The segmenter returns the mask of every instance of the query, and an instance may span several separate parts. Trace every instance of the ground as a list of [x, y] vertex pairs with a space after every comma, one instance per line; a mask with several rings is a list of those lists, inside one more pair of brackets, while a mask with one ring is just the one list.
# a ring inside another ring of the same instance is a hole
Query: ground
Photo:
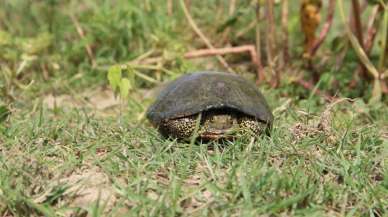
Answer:
[[[386, 107], [370, 108], [360, 100], [351, 101], [344, 99], [318, 107], [312, 105], [321, 103], [316, 98], [300, 102], [280, 97], [270, 89], [263, 89], [275, 114], [274, 127], [270, 135], [257, 138], [239, 138], [235, 141], [224, 144], [212, 143], [205, 144], [187, 143], [164, 139], [143, 117], [143, 111], [151, 101], [145, 99], [141, 105], [122, 106], [109, 90], [98, 89], [80, 95], [86, 95], [82, 100], [73, 99], [70, 95], [48, 96], [34, 100], [34, 105], [14, 112], [1, 139], [1, 208], [4, 215], [25, 215], [33, 213], [37, 215], [82, 215], [87, 212], [91, 214], [120, 216], [124, 213], [130, 216], [174, 216], [179, 215], [210, 216], [250, 216], [278, 214], [287, 215], [341, 216], [346, 215], [383, 215], [388, 204], [386, 165], [388, 157], [388, 136]], [[101, 99], [105, 99], [106, 106], [94, 106], [93, 101]]]
[[[266, 98], [274, 114], [275, 119], [270, 135], [240, 137], [233, 141], [221, 143], [186, 142], [163, 138], [145, 117], [146, 110], [166, 83], [189, 71], [206, 70], [225, 70], [214, 56], [190, 60], [183, 58], [185, 52], [205, 47], [188, 24], [178, 3], [174, 4], [168, 16], [167, 8], [158, 1], [96, 0], [68, 1], [16, 1], [0, 1], [0, 216], [388, 216], [388, 109], [386, 96], [379, 101], [370, 101], [372, 86], [368, 83], [351, 88], [347, 87], [358, 64], [356, 56], [346, 43], [341, 47], [343, 25], [335, 18], [332, 30], [313, 62], [322, 77], [311, 91], [294, 83], [299, 77], [310, 79], [311, 73], [302, 61], [303, 40], [299, 26], [298, 5], [290, 5], [289, 29], [290, 33], [290, 65], [277, 68], [281, 70], [282, 78], [278, 87], [272, 87], [268, 81], [257, 85]], [[252, 4], [247, 1], [230, 1], [238, 2], [234, 16], [228, 16], [229, 1], [209, 1], [204, 5], [191, 0], [191, 15], [215, 47], [255, 44], [255, 37]], [[124, 77], [129, 79], [128, 96], [113, 91], [107, 77], [109, 68], [114, 65], [127, 65]], [[247, 54], [225, 55], [226, 60], [236, 72], [253, 81], [256, 72]], [[329, 101], [318, 93], [317, 89], [336, 96]], [[373, 50], [370, 58], [374, 63], [378, 61], [378, 52]], [[272, 71], [265, 67], [268, 79]]]

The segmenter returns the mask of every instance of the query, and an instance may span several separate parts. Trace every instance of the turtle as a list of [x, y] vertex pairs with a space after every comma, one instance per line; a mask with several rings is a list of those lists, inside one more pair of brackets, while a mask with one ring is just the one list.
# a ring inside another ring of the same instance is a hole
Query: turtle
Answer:
[[234, 138], [240, 132], [248, 132], [254, 135], [259, 135], [271, 128], [273, 120], [273, 115], [264, 97], [253, 82], [251, 82], [236, 74], [227, 72], [205, 71], [199, 71], [185, 74], [169, 84], [160, 93], [153, 104], [147, 110], [146, 115], [152, 124], [159, 129], [160, 133], [164, 136], [180, 139], [190, 139], [196, 132], [198, 137], [203, 140], [212, 140], [224, 138]]

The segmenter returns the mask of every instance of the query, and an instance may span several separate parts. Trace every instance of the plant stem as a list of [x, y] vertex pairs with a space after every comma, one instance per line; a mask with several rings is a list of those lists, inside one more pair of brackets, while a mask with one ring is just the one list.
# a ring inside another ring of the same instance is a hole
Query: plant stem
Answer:
[[288, 32], [288, 0], [283, 0], [282, 3], [282, 17], [281, 22], [282, 22], [283, 40], [283, 64], [286, 65], [288, 64], [289, 58]]
[[326, 18], [325, 24], [323, 26], [318, 39], [314, 41], [313, 45], [310, 50], [310, 55], [311, 57], [315, 55], [316, 52], [324, 41], [332, 25], [335, 9], [335, 0], [330, 0], [328, 8], [328, 14]]
[[361, 47], [364, 48], [364, 43], [362, 31], [362, 25], [360, 16], [361, 14], [359, 0], [352, 0], [352, 4], [355, 28], [356, 35]]
[[173, 14], [173, 0], [167, 0], [167, 12], [168, 16], [172, 16]]
[[[209, 49], [214, 49], [214, 47], [210, 41], [203, 33], [199, 28], [191, 16], [184, 0], [180, 0], [180, 4], [185, 16], [189, 23], [192, 28], [195, 32], [201, 39], [206, 45]], [[229, 71], [234, 72], [234, 70], [233, 70], [222, 56], [217, 55], [217, 58], [222, 65]]]
[[263, 68], [261, 60], [261, 46], [260, 21], [260, 2], [258, 1], [256, 1], [255, 14], [256, 14], [255, 25], [255, 36], [256, 46], [257, 64], [257, 76], [258, 80], [257, 81], [258, 83], [264, 81], [265, 79], [264, 71]]
[[382, 46], [380, 58], [378, 67], [380, 72], [381, 72], [384, 70], [384, 66], [388, 55], [388, 49], [387, 45], [388, 37], [388, 9], [386, 8], [385, 7], [384, 12], [383, 26], [382, 35]]
[[274, 70], [273, 66], [274, 64], [274, 53], [275, 47], [274, 49], [275, 43], [275, 37], [276, 39], [275, 33], [274, 6], [274, 1], [272, 0], [266, 0], [266, 9], [267, 23], [266, 27], [267, 31], [267, 47], [266, 45], [267, 51], [267, 60], [269, 68], [270, 71], [273, 76], [271, 80], [271, 84], [274, 88], [275, 87], [279, 84], [280, 78], [280, 76], [278, 72]]
[[268, 65], [272, 66], [271, 65], [273, 64], [274, 46], [275, 42], [274, 43], [275, 37], [274, 27], [275, 25], [274, 21], [273, 8], [274, 4], [273, 0], [266, 0], [266, 9], [267, 23], [266, 27], [267, 31], [267, 57]]

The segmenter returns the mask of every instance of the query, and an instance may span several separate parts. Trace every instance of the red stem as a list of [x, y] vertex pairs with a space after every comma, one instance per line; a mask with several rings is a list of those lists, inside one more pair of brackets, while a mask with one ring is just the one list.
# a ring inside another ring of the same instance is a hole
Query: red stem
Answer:
[[310, 56], [314, 56], [314, 55], [321, 45], [325, 39], [332, 25], [335, 9], [335, 0], [330, 0], [329, 3], [328, 10], [328, 14], [326, 18], [325, 24], [323, 26], [318, 39], [316, 40], [310, 50]]

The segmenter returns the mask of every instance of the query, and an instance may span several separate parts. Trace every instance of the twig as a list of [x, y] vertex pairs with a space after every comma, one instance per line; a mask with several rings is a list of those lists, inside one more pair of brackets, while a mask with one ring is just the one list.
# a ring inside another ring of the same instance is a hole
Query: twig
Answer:
[[310, 50], [310, 52], [309, 52], [311, 57], [315, 55], [316, 52], [319, 48], [325, 39], [331, 27], [333, 20], [335, 8], [335, 0], [331, 0], [329, 1], [328, 12], [325, 23], [323, 26], [321, 31], [319, 35], [319, 38], [314, 41], [313, 45]]
[[146, 52], [147, 53], [141, 54], [141, 55], [137, 57], [133, 60], [129, 61], [132, 63], [137, 63], [141, 62], [145, 59], [152, 55], [154, 53], [154, 49], [152, 49]]
[[378, 68], [381, 72], [384, 70], [384, 66], [388, 56], [388, 8], [385, 8], [384, 10], [382, 24], [383, 22], [382, 32], [381, 36], [382, 38], [380, 59], [379, 58]]
[[[318, 82], [320, 78], [320, 74], [314, 66], [313, 62], [313, 58], [317, 51], [324, 41], [331, 27], [333, 21], [335, 6], [335, 0], [330, 0], [328, 7], [328, 13], [324, 24], [318, 38], [315, 37], [315, 32], [320, 22], [320, 15], [319, 15], [322, 5], [322, 1], [314, 1], [304, 0], [301, 6], [301, 17], [302, 29], [305, 35], [305, 39], [304, 52], [303, 56], [307, 61], [307, 66], [308, 70], [312, 72], [312, 77], [314, 82]], [[309, 5], [312, 4], [313, 6]]]
[[150, 65], [161, 62], [162, 60], [163, 62], [163, 57], [157, 56], [159, 57], [152, 57], [144, 59], [143, 59], [140, 61], [138, 62], [145, 65]]
[[[192, 28], [201, 39], [206, 45], [209, 49], [214, 49], [214, 47], [209, 40], [202, 32], [198, 27], [191, 16], [188, 10], [184, 1], [185, 0], [180, 0], [180, 3], [186, 18]], [[222, 56], [217, 55], [217, 58], [222, 65], [229, 71], [234, 72], [234, 71], [228, 64]]]
[[215, 49], [217, 48], [207, 49], [202, 49], [188, 52], [183, 56], [188, 59], [193, 58], [204, 57], [208, 56], [221, 55], [236, 53], [238, 53], [249, 52], [251, 59], [252, 63], [258, 68], [258, 56], [256, 52], [255, 47], [254, 45], [242, 45], [244, 46], [233, 47], [221, 48]]
[[350, 41], [352, 46], [358, 57], [361, 63], [367, 68], [369, 73], [375, 78], [379, 78], [379, 73], [366, 54], [364, 50], [365, 49], [362, 49], [360, 44], [351, 31], [349, 26], [347, 22], [346, 21], [345, 15], [343, 9], [343, 2], [339, 0], [339, 5], [340, 13], [342, 21], [345, 26], [346, 33]]
[[[303, 32], [305, 37], [304, 44], [304, 50], [303, 57], [311, 62], [312, 57], [311, 56], [311, 49], [313, 46], [315, 41], [317, 40], [315, 34], [318, 27], [321, 21], [320, 14], [322, 3], [320, 0], [315, 1], [311, 0], [304, 0], [301, 2], [300, 13], [300, 17], [301, 29]], [[312, 65], [309, 62], [308, 65]]]
[[[234, 12], [235, 14], [236, 4], [236, 0], [230, 0], [229, 6], [229, 10], [228, 12], [229, 16], [233, 16]], [[226, 31], [227, 33], [228, 36], [230, 32], [230, 27], [228, 26]]]
[[[82, 39], [83, 39], [87, 36], [86, 35], [77, 19], [73, 14], [71, 14], [69, 15], [77, 31], [77, 32], [81, 38]], [[94, 55], [92, 49], [89, 44], [86, 44], [85, 47], [86, 52], [92, 64], [92, 67], [94, 67], [96, 66], [96, 62], [94, 58]]]
[[150, 50], [144, 53], [132, 60], [127, 63], [132, 64], [136, 64], [149, 65], [158, 64], [162, 62], [164, 60], [163, 56], [152, 56], [155, 55], [155, 51], [154, 49], [150, 49]]
[[175, 75], [175, 73], [161, 66], [155, 65], [146, 65], [136, 64], [128, 63], [128, 66], [133, 68], [136, 69], [145, 69], [150, 70], [161, 71], [169, 75]]
[[252, 45], [242, 45], [244, 46], [232, 47], [221, 48], [203, 49], [187, 52], [188, 53], [184, 54], [184, 57], [189, 59], [194, 58], [210, 56], [218, 55], [222, 55], [235, 53], [250, 52], [250, 54], [254, 53], [254, 55], [252, 56], [256, 57], [257, 55], [255, 49], [256, 48]]
[[230, 16], [234, 14], [236, 7], [236, 0], [230, 0], [229, 9], [229, 14]]
[[366, 38], [364, 42], [364, 48], [366, 53], [370, 53], [371, 48], [373, 47], [373, 43], [377, 32], [375, 27], [374, 26], [380, 7], [381, 6], [378, 5], [374, 6], [371, 12], [371, 14], [369, 18], [367, 30], [367, 34]]
[[265, 80], [265, 76], [264, 71], [261, 60], [261, 38], [260, 29], [261, 31], [260, 24], [260, 3], [258, 0], [256, 3], [255, 14], [256, 14], [255, 25], [255, 37], [256, 45], [257, 71], [257, 83], [261, 82]]
[[360, 16], [361, 14], [359, 0], [352, 0], [352, 4], [354, 20], [355, 28], [356, 35], [361, 47], [364, 48], [364, 43], [362, 31], [362, 25]]
[[274, 4], [273, 0], [266, 0], [266, 9], [267, 23], [266, 27], [267, 31], [266, 37], [267, 35], [267, 55], [268, 63], [271, 67], [273, 63], [274, 47], [275, 41], [274, 43], [275, 37], [275, 32], [274, 28], [275, 24], [274, 21], [273, 8], [273, 4]]
[[282, 12], [281, 19], [283, 35], [283, 64], [286, 65], [287, 65], [289, 60], [289, 56], [288, 37], [288, 0], [283, 0], [282, 3]]
[[342, 22], [345, 26], [346, 33], [352, 45], [354, 50], [358, 57], [360, 62], [364, 65], [368, 72], [373, 76], [374, 80], [372, 94], [372, 98], [371, 96], [370, 102], [373, 102], [380, 101], [382, 95], [380, 79], [380, 74], [377, 69], [370, 60], [364, 50], [359, 43], [357, 39], [353, 34], [347, 22], [346, 21], [344, 10], [343, 2], [342, 1], [338, 1], [339, 11], [340, 9], [340, 15]]
[[173, 0], [167, 0], [167, 12], [168, 16], [172, 16], [173, 12]]
[[253, 61], [257, 56], [254, 45], [242, 45], [244, 46], [233, 47], [221, 48], [203, 49], [187, 52], [184, 56], [184, 57], [189, 59], [194, 58], [210, 56], [218, 55], [222, 55], [236, 53], [249, 52], [252, 58], [252, 61], [256, 64], [257, 61]]
[[[355, 29], [355, 19], [353, 7], [351, 7], [350, 10], [349, 17], [349, 21], [351, 29], [353, 32]], [[360, 9], [359, 11], [361, 17], [362, 15], [363, 14], [365, 10], [368, 6], [369, 5], [368, 0], [364, 0], [366, 1], [363, 1], [361, 7], [360, 5]]]
[[[367, 27], [367, 34], [364, 43], [364, 47], [365, 53], [369, 56], [371, 50], [373, 46], [373, 42], [374, 42], [377, 31], [375, 27], [376, 18], [378, 14], [380, 7], [381, 6], [377, 5], [373, 7], [373, 8], [370, 15]], [[369, 74], [365, 72], [365, 69], [362, 63], [360, 63], [355, 72], [354, 75], [361, 75], [365, 78], [370, 79], [370, 78]], [[354, 77], [350, 84], [351, 88], [353, 85], [354, 87], [357, 82]]]
[[275, 71], [273, 65], [274, 67], [274, 63], [275, 41], [276, 37], [275, 34], [275, 30], [274, 9], [274, 0], [266, 0], [266, 6], [267, 26], [266, 24], [267, 30], [267, 42], [266, 46], [267, 50], [267, 58], [269, 70], [273, 76], [271, 79], [271, 83], [270, 81], [272, 87], [276, 87], [280, 82], [280, 76], [277, 70]]
[[184, 0], [185, 5], [187, 6], [188, 10], [190, 10], [192, 3], [192, 1], [190, 0]]

